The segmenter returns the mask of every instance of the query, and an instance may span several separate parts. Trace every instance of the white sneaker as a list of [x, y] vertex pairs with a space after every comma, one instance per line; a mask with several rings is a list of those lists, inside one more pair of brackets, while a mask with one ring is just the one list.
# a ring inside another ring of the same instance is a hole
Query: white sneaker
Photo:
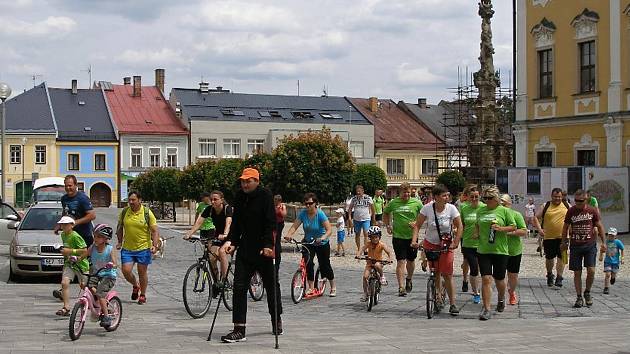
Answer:
[[388, 284], [387, 281], [387, 280], [384, 275], [380, 278], [380, 281], [381, 285], [386, 286]]

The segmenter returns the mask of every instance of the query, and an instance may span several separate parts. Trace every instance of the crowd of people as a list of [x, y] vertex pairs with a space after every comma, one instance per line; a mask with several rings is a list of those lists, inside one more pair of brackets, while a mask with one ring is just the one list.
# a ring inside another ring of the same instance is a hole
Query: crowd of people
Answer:
[[[550, 200], [538, 207], [530, 197], [524, 215], [512, 208], [512, 198], [493, 185], [482, 189], [469, 185], [460, 196], [453, 197], [445, 186], [438, 184], [421, 197], [409, 183], [402, 183], [396, 196], [388, 201], [381, 190], [377, 190], [373, 198], [365, 193], [363, 186], [355, 186], [355, 194], [348, 199], [344, 208], [336, 208], [333, 224], [319, 206], [317, 194], [306, 193], [302, 201], [304, 208], [296, 214], [294, 223], [283, 233], [287, 208], [281, 197], [260, 186], [260, 174], [255, 168], [245, 168], [240, 178], [240, 189], [229, 206], [220, 190], [202, 194], [195, 223], [183, 238], [188, 239], [198, 232], [206, 241], [213, 257], [211, 264], [218, 280], [215, 290], [219, 290], [226, 275], [230, 256], [235, 254], [233, 290], [233, 330], [221, 337], [222, 341], [232, 343], [246, 340], [247, 308], [247, 292], [252, 275], [257, 272], [261, 275], [266, 292], [273, 334], [282, 334], [282, 304], [278, 273], [281, 256], [281, 238], [289, 242], [302, 228], [306, 247], [313, 256], [307, 259], [307, 295], [314, 290], [314, 258], [318, 260], [321, 276], [330, 283], [329, 297], [337, 296], [335, 274], [331, 262], [331, 240], [334, 225], [336, 232], [336, 249], [333, 256], [346, 256], [345, 238], [354, 235], [356, 257], [366, 255], [377, 262], [367, 262], [362, 281], [364, 292], [359, 300], [363, 302], [368, 298], [367, 280], [373, 267], [378, 272], [382, 284], [388, 284], [383, 272], [382, 261], [396, 260], [396, 278], [399, 296], [405, 296], [413, 290], [413, 276], [419, 255], [423, 271], [427, 266], [426, 252], [439, 253], [439, 258], [434, 261], [437, 289], [445, 288], [449, 303], [449, 314], [458, 316], [454, 278], [454, 253], [461, 245], [462, 293], [471, 293], [473, 303], [482, 305], [479, 320], [488, 320], [492, 317], [493, 283], [497, 290], [495, 312], [503, 312], [507, 304], [518, 305], [518, 278], [523, 250], [523, 238], [535, 232], [543, 241], [548, 287], [563, 287], [565, 263], [573, 271], [576, 296], [574, 307], [593, 306], [592, 288], [598, 252], [604, 263], [605, 279], [604, 294], [608, 294], [623, 261], [623, 245], [614, 226], [605, 231], [595, 198], [586, 191], [576, 190], [571, 206], [560, 188], [553, 188]], [[151, 210], [143, 205], [141, 195], [133, 190], [128, 196], [128, 206], [121, 210], [115, 230], [107, 225], [92, 226], [95, 214], [88, 197], [77, 190], [76, 176], [65, 177], [66, 196], [62, 198], [63, 216], [54, 232], [61, 231], [65, 261], [62, 279], [62, 290], [55, 293], [65, 304], [56, 314], [66, 316], [69, 311], [68, 286], [75, 276], [83, 286], [88, 269], [92, 272], [106, 262], [120, 268], [125, 279], [132, 285], [131, 299], [143, 305], [147, 300], [148, 268], [160, 242], [156, 219]], [[115, 284], [116, 272], [115, 268], [96, 283], [87, 284], [101, 299]], [[114, 233], [117, 238], [116, 250], [120, 250], [120, 261], [108, 242]], [[393, 252], [382, 239], [383, 228], [391, 238]], [[104, 312], [100, 321], [105, 327], [110, 319]], [[582, 268], [587, 268], [584, 287], [582, 283]]]

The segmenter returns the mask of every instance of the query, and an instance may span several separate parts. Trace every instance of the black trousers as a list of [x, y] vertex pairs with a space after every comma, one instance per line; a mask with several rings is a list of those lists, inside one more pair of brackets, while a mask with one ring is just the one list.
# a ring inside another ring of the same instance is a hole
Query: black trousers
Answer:
[[268, 310], [273, 320], [274, 310], [277, 302], [278, 310], [278, 320], [282, 311], [281, 296], [279, 282], [277, 277], [275, 282], [277, 301], [274, 301], [274, 287], [273, 275], [274, 269], [272, 259], [258, 255], [254, 256], [246, 254], [237, 254], [235, 265], [233, 292], [233, 323], [245, 324], [247, 315], [247, 303], [248, 297], [247, 293], [250, 286], [250, 280], [256, 270], [261, 274], [267, 297]]
[[[318, 260], [321, 275], [320, 279], [325, 278], [329, 280], [334, 280], [334, 273], [330, 261], [330, 244], [326, 243], [325, 245], [309, 245], [305, 246], [310, 250], [310, 257], [306, 266], [307, 270], [307, 279], [311, 281], [314, 280], [315, 271], [314, 270], [314, 259], [316, 255]], [[308, 255], [303, 254], [303, 257]]]

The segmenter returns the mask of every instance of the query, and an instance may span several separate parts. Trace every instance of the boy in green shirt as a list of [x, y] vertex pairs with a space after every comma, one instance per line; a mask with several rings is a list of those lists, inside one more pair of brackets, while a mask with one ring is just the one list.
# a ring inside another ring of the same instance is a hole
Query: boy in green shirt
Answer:
[[75, 220], [68, 216], [64, 216], [56, 223], [60, 225], [62, 230], [61, 237], [63, 244], [61, 252], [64, 257], [64, 262], [61, 285], [62, 285], [62, 298], [64, 306], [55, 313], [60, 316], [67, 316], [70, 314], [69, 293], [69, 286], [75, 275], [79, 280], [79, 286], [83, 289], [86, 277], [83, 275], [89, 271], [89, 264], [87, 259], [77, 260], [77, 256], [81, 255], [87, 248], [85, 241], [77, 232], [72, 230], [75, 224]]
[[[215, 230], [215, 226], [213, 222], [212, 218], [205, 218], [204, 221], [199, 229], [201, 238], [205, 238], [206, 239], [210, 238], [215, 235], [210, 235], [209, 230]], [[198, 205], [196, 209], [196, 213], [195, 220], [199, 217], [207, 207], [211, 206], [210, 197], [211, 199], [211, 193], [205, 192], [201, 194], [201, 201]]]

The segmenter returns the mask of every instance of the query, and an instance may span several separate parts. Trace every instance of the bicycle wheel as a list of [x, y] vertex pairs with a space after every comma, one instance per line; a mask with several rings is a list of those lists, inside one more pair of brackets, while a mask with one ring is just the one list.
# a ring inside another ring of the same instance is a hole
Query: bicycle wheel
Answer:
[[264, 288], [262, 280], [262, 277], [258, 271], [256, 271], [252, 277], [250, 281], [250, 284], [249, 293], [251, 297], [254, 301], [260, 301], [262, 298], [264, 294]]
[[233, 307], [233, 302], [232, 298], [233, 296], [233, 292], [234, 274], [231, 265], [228, 269], [228, 272], [226, 278], [223, 283], [223, 289], [222, 287], [223, 295], [223, 302], [225, 307], [228, 311], [232, 311]]
[[427, 280], [426, 303], [426, 314], [428, 319], [431, 319], [433, 316], [435, 308], [435, 283], [434, 279], [431, 277]]
[[120, 323], [122, 316], [122, 302], [117, 296], [113, 296], [109, 301], [107, 306], [108, 310], [108, 314], [111, 318], [111, 325], [104, 329], [109, 332], [115, 331], [118, 327]]
[[319, 267], [318, 267], [315, 274], [314, 281], [314, 286], [316, 286], [322, 294], [325, 292], [327, 284], [327, 279], [323, 278], [320, 279], [320, 275], [321, 276]]
[[291, 286], [291, 296], [294, 303], [297, 304], [300, 302], [304, 295], [305, 290], [304, 277], [302, 270], [297, 270], [294, 274], [292, 279]]
[[183, 288], [182, 292], [184, 305], [187, 312], [192, 318], [201, 318], [205, 316], [210, 307], [212, 299], [212, 278], [206, 267], [201, 263], [195, 263], [188, 268], [183, 281]]
[[376, 279], [372, 278], [370, 278], [368, 284], [368, 289], [369, 297], [367, 307], [368, 312], [371, 311], [373, 306], [376, 305], [376, 295], [377, 297], [376, 288]]
[[376, 283], [376, 292], [375, 294], [374, 305], [378, 305], [380, 298], [380, 294], [381, 288], [380, 279], [377, 279], [375, 283]]
[[74, 306], [70, 316], [69, 325], [69, 336], [73, 341], [79, 339], [82, 333], [85, 324], [84, 317], [85, 314], [88, 310], [88, 306], [86, 302], [78, 301]]

